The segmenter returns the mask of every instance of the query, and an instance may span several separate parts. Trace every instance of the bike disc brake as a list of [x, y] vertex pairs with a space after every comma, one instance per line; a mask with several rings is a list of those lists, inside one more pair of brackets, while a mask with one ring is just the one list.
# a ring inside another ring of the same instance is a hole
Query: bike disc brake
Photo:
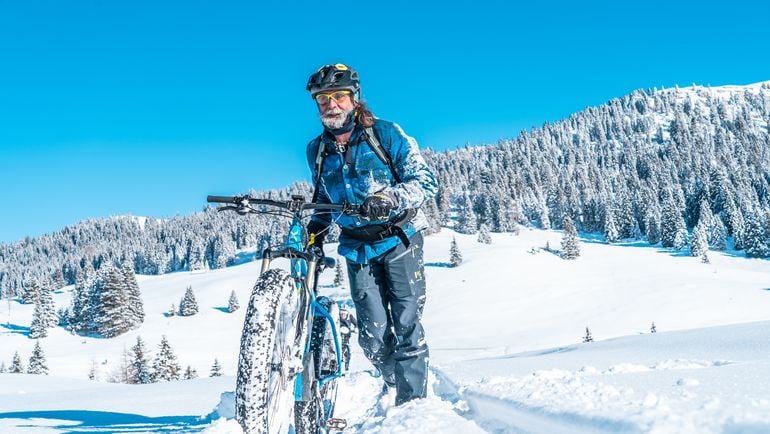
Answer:
[[325, 425], [328, 429], [333, 430], [337, 430], [341, 431], [345, 429], [347, 426], [347, 422], [345, 419], [337, 418], [331, 418], [327, 420], [326, 419]]

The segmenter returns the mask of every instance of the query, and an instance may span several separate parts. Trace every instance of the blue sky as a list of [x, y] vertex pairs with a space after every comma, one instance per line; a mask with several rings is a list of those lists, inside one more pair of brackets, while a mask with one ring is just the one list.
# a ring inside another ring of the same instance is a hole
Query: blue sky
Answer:
[[207, 194], [226, 194], [282, 186], [310, 176], [303, 156], [306, 142], [321, 131], [314, 106], [304, 89], [308, 75], [324, 63], [347, 62], [361, 73], [364, 97], [378, 116], [398, 122], [424, 146], [440, 150], [516, 136], [521, 129], [537, 126], [639, 88], [697, 84], [745, 84], [770, 79], [768, 2], [693, 2], [499, 2], [295, 2], [279, 7], [260, 2], [198, 1], [70, 1], [0, 0], [0, 189], [3, 197], [0, 215], [0, 243], [51, 232], [83, 219], [128, 213], [161, 217], [201, 210]]

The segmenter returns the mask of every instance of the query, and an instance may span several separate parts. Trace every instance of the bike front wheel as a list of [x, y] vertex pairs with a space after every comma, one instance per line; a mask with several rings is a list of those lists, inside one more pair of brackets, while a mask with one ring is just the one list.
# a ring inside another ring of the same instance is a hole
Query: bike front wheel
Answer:
[[301, 301], [293, 277], [282, 269], [270, 269], [261, 275], [254, 288], [248, 305], [241, 339], [236, 390], [236, 418], [246, 434], [286, 434], [293, 422], [294, 392], [294, 381], [301, 368], [301, 355], [297, 353], [296, 342], [298, 318], [301, 314]]

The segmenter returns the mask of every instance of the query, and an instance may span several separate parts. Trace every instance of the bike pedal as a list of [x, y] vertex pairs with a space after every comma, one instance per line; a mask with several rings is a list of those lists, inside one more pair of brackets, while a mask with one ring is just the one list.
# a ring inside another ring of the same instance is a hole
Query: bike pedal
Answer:
[[340, 431], [344, 430], [347, 426], [347, 422], [345, 419], [337, 418], [329, 418], [331, 419], [326, 420], [325, 424], [327, 428], [327, 429], [334, 430], [338, 430]]

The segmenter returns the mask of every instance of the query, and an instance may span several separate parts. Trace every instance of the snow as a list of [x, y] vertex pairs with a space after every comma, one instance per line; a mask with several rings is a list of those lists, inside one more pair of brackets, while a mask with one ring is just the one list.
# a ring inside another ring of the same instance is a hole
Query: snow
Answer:
[[[648, 432], [663, 433], [770, 432], [770, 273], [770, 261], [746, 258], [735, 252], [709, 252], [710, 265], [680, 253], [641, 243], [606, 245], [583, 236], [579, 259], [567, 262], [542, 247], [560, 245], [561, 232], [523, 229], [519, 236], [492, 233], [492, 245], [476, 243], [476, 235], [464, 235], [445, 229], [426, 238], [425, 257], [428, 292], [424, 323], [431, 354], [431, 385], [428, 398], [395, 408], [392, 394], [381, 395], [382, 383], [354, 341], [351, 373], [340, 382], [338, 414], [349, 422], [345, 432], [366, 433]], [[209, 434], [241, 432], [232, 417], [234, 380], [241, 330], [249, 294], [259, 271], [259, 262], [248, 263], [198, 274], [183, 272], [160, 276], [139, 276], [147, 321], [138, 329], [113, 339], [83, 338], [54, 328], [41, 343], [51, 375], [0, 374], [0, 433], [15, 433], [204, 431]], [[107, 384], [108, 374], [118, 366], [123, 349], [131, 346], [140, 334], [154, 356], [162, 335], [166, 335], [183, 368], [190, 364], [204, 378], [217, 357], [226, 376], [146, 385]], [[34, 307], [13, 302], [0, 304], [0, 358], [7, 366], [17, 350], [26, 364], [35, 342], [26, 336]], [[191, 317], [165, 316], [172, 303], [178, 306], [187, 286], [192, 287], [201, 310]], [[331, 270], [321, 280], [321, 292], [349, 301], [346, 289], [333, 287]], [[451, 238], [455, 236], [464, 259], [460, 268], [447, 268]], [[229, 295], [234, 289], [242, 308], [231, 314], [226, 311]], [[68, 304], [70, 287], [53, 294], [58, 308]], [[86, 380], [92, 359], [99, 367], [100, 381]], [[588, 326], [596, 342], [580, 343]], [[648, 333], [653, 320], [659, 333]], [[335, 245], [328, 245], [327, 254], [333, 255]]]

